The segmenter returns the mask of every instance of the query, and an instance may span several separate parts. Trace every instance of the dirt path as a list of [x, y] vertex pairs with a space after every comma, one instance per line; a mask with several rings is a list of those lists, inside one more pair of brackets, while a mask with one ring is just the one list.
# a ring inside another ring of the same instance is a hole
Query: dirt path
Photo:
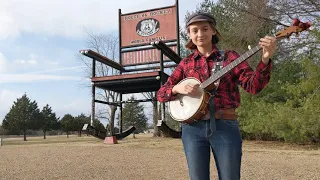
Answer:
[[[92, 179], [151, 180], [161, 180], [165, 179], [176, 180], [184, 180], [188, 179], [186, 162], [182, 148], [182, 145], [179, 139], [172, 139], [141, 137], [121, 141], [116, 145], [107, 145], [87, 137], [88, 141], [82, 139], [81, 141], [46, 143], [33, 143], [18, 145], [5, 145], [0, 148], [0, 179], [33, 179]], [[307, 150], [297, 146], [285, 146], [280, 144], [244, 142], [243, 149], [242, 179], [259, 180], [259, 179], [274, 180], [278, 179], [285, 180], [313, 180], [320, 179], [320, 150]], [[211, 164], [212, 173], [211, 175], [212, 179], [217, 179], [213, 158]]]

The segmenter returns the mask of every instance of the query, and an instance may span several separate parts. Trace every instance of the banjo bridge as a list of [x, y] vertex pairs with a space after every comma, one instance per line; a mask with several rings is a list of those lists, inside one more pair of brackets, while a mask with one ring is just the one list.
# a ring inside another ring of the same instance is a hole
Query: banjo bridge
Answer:
[[179, 98], [180, 105], [183, 106], [184, 106], [183, 102], [181, 98]]

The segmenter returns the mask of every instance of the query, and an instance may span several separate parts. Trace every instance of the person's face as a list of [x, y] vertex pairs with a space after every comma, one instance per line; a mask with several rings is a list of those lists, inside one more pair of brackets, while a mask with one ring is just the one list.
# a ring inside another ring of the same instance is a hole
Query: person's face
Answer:
[[216, 30], [207, 22], [196, 22], [189, 25], [189, 27], [188, 32], [191, 39], [194, 44], [199, 47], [205, 47], [212, 44], [212, 36], [216, 34]]

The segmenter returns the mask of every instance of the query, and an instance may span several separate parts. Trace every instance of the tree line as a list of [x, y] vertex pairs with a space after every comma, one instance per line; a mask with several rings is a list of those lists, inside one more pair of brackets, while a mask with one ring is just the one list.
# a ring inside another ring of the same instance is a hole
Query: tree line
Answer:
[[[90, 124], [91, 116], [87, 116], [83, 113], [77, 116], [73, 116], [70, 114], [66, 114], [60, 119], [48, 104], [47, 104], [40, 110], [36, 101], [32, 101], [25, 93], [21, 98], [19, 98], [15, 101], [3, 120], [0, 130], [7, 132], [1, 134], [18, 135], [23, 135], [25, 142], [27, 139], [27, 131], [30, 130], [39, 131], [39, 130], [43, 132], [44, 139], [46, 139], [47, 132], [52, 130], [64, 132], [69, 136], [70, 132], [77, 132], [79, 136], [81, 136], [82, 130], [84, 124]], [[138, 103], [133, 103], [125, 106], [123, 110], [124, 114], [123, 126], [126, 127], [132, 125], [136, 126], [136, 133], [142, 132], [147, 129], [147, 119], [145, 115], [143, 110], [143, 106]], [[108, 129], [105, 128], [110, 126], [108, 125], [105, 127], [98, 119], [93, 119], [93, 126], [98, 130], [107, 132]], [[134, 96], [130, 97], [133, 101]]]

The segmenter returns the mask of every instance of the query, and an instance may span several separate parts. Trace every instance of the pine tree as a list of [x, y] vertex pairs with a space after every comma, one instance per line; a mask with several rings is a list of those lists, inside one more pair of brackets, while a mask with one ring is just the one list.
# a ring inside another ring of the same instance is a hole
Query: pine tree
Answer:
[[64, 115], [60, 122], [61, 123], [61, 127], [63, 131], [67, 133], [67, 138], [69, 138], [69, 132], [74, 130], [75, 128], [75, 119], [71, 114], [68, 114]]
[[25, 93], [22, 97], [17, 99], [12, 106], [9, 112], [5, 117], [3, 124], [4, 128], [8, 130], [18, 132], [22, 131], [24, 136], [24, 141], [26, 141], [26, 131], [29, 129], [38, 129], [38, 123], [40, 116], [40, 112], [36, 101], [31, 102], [31, 101], [27, 96]]
[[[135, 126], [136, 128], [136, 129], [135, 133], [139, 133], [142, 132], [147, 129], [147, 122], [148, 120], [145, 114], [144, 113], [144, 106], [142, 105], [137, 102], [132, 102], [134, 103], [127, 103], [124, 105], [123, 112], [123, 128], [126, 129], [131, 126]], [[136, 100], [134, 96], [131, 96], [129, 100], [132, 101]]]
[[55, 129], [55, 126], [56, 128], [58, 122], [58, 118], [57, 118], [55, 113], [53, 113], [51, 107], [50, 108], [48, 104], [42, 109], [41, 114], [41, 119], [39, 124], [42, 131], [43, 131], [44, 135], [44, 139], [46, 139], [46, 132], [50, 130]]

